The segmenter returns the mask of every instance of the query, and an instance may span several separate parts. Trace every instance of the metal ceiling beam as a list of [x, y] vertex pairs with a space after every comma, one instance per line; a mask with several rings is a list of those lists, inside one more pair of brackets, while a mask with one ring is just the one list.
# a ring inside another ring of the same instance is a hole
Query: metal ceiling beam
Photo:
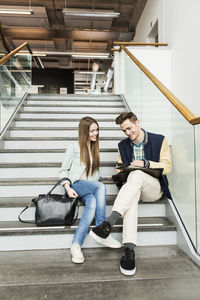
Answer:
[[23, 37], [23, 39], [32, 40], [36, 39], [39, 40], [62, 38], [68, 39], [79, 40], [93, 40], [97, 41], [108, 40], [128, 41], [132, 40], [134, 33], [135, 32], [114, 32], [92, 31], [77, 30], [57, 29], [50, 29], [42, 28], [24, 27], [16, 26], [14, 27], [2, 27], [2, 30], [5, 36], [10, 37], [14, 39], [19, 39]]

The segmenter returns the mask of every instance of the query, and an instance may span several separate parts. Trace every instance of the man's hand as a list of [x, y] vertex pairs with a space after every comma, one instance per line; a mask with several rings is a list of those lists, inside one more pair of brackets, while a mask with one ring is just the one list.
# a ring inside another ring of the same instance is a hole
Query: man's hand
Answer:
[[144, 161], [142, 160], [134, 160], [133, 163], [132, 161], [130, 165], [134, 167], [144, 167]]

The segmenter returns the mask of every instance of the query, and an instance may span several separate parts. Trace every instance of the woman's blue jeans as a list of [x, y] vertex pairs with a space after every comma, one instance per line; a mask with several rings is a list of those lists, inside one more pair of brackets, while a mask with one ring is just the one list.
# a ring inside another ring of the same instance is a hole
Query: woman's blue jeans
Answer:
[[91, 223], [96, 213], [96, 217], [95, 224], [97, 226], [106, 219], [106, 191], [105, 186], [102, 182], [87, 180], [78, 180], [73, 183], [72, 188], [76, 191], [78, 195], [81, 199], [80, 200], [84, 203], [85, 207], [84, 211], [80, 220], [79, 225], [76, 231], [73, 239], [73, 243], [77, 243], [82, 245], [84, 239], [88, 233]]

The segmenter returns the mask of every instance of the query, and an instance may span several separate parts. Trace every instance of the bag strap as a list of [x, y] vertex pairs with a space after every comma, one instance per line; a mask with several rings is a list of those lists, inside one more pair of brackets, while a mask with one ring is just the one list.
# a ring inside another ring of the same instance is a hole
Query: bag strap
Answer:
[[30, 206], [31, 205], [27, 206], [22, 210], [18, 216], [18, 220], [24, 223], [28, 223], [35, 224], [35, 221], [26, 221], [21, 219], [21, 216], [23, 212], [27, 210]]
[[70, 179], [66, 177], [65, 177], [61, 179], [56, 182], [56, 183], [48, 193], [46, 194], [47, 196], [51, 194], [54, 189], [59, 185], [60, 185], [61, 182], [66, 181], [66, 180], [70, 182], [70, 187], [72, 184], [72, 183]]
[[77, 201], [76, 210], [77, 210], [76, 215], [73, 220], [71, 226], [75, 223], [78, 217], [79, 209], [79, 201], [77, 197]]

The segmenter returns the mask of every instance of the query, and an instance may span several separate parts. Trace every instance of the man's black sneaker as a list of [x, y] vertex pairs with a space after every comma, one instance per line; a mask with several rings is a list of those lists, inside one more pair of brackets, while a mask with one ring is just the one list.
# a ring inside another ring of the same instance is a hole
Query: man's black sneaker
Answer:
[[136, 272], [135, 259], [135, 255], [134, 250], [132, 250], [129, 248], [124, 248], [122, 255], [122, 257], [120, 263], [120, 270], [123, 275], [126, 275], [130, 276], [135, 274]]
[[115, 239], [110, 235], [111, 227], [110, 223], [106, 221], [103, 221], [100, 225], [90, 230], [90, 234], [92, 238], [94, 238], [96, 242], [108, 247], [113, 248], [121, 248], [121, 243]]
[[111, 230], [111, 226], [109, 222], [105, 221], [103, 221], [100, 225], [92, 229], [92, 232], [96, 234], [99, 237], [103, 238], [107, 238], [109, 235]]

